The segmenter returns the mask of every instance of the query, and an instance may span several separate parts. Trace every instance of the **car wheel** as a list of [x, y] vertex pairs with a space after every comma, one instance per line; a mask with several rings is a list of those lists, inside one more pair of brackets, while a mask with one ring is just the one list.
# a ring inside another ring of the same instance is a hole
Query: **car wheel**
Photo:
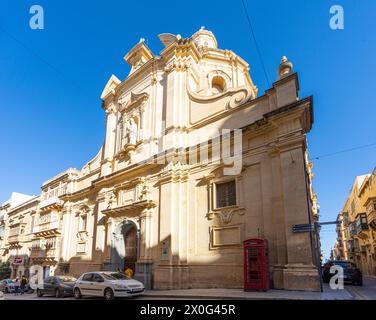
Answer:
[[75, 288], [74, 291], [74, 298], [77, 299], [81, 299], [82, 297], [82, 296], [81, 292], [79, 288]]
[[61, 298], [62, 296], [62, 295], [61, 291], [57, 288], [55, 291], [55, 297], [57, 298]]
[[38, 297], [42, 297], [43, 295], [42, 291], [39, 289], [37, 289], [37, 295]]
[[114, 294], [112, 289], [108, 288], [106, 288], [104, 292], [104, 298], [107, 300], [113, 300], [114, 298]]
[[5, 292], [6, 294], [9, 293], [9, 290], [6, 286], [5, 288]]

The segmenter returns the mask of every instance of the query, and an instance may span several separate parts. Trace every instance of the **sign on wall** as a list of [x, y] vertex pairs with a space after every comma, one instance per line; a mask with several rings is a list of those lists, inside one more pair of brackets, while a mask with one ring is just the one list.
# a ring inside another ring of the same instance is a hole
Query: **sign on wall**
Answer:
[[14, 257], [13, 261], [13, 265], [22, 265], [23, 263], [23, 258], [21, 257]]

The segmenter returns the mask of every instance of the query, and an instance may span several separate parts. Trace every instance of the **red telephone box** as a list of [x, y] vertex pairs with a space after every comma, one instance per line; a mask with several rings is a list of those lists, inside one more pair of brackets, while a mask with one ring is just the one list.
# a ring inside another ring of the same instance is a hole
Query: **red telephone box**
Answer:
[[267, 291], [269, 288], [269, 269], [268, 256], [267, 239], [259, 239], [255, 238], [244, 241], [244, 291]]

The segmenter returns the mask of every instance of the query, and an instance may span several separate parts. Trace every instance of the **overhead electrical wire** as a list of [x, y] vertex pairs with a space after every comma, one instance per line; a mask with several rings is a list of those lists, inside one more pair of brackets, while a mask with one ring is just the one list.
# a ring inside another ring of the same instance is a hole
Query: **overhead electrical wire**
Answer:
[[244, 10], [248, 23], [251, 34], [251, 36], [255, 44], [256, 48], [265, 76], [266, 79], [269, 87], [270, 87], [270, 82], [266, 69], [262, 56], [260, 48], [256, 38], [255, 34], [247, 8], [244, 0], [242, 0], [242, 2]]
[[334, 156], [336, 155], [345, 153], [350, 152], [357, 150], [371, 147], [376, 146], [376, 143], [372, 143], [370, 144], [353, 147], [351, 148], [338, 151], [326, 154], [324, 154], [320, 156], [313, 157], [312, 159], [317, 160], [319, 160], [326, 157]]

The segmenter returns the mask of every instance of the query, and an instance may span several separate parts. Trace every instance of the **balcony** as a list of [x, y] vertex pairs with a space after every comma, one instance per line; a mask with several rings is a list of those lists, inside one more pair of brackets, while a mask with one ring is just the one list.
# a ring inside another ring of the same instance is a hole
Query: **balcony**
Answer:
[[370, 228], [371, 228], [376, 231], [376, 208], [371, 208], [373, 209], [369, 211], [367, 215], [368, 225], [369, 223]]
[[38, 247], [33, 247], [31, 250], [30, 258], [31, 257], [33, 259], [44, 258], [45, 256], [45, 250]]
[[36, 226], [34, 228], [33, 232], [36, 237], [41, 237], [53, 235], [60, 234], [60, 221], [58, 220], [51, 221], [47, 220], [48, 221], [43, 222]]
[[19, 242], [19, 235], [13, 235], [8, 237], [8, 242], [11, 243]]
[[60, 209], [63, 207], [63, 201], [61, 200], [57, 197], [53, 197], [48, 199], [47, 199], [40, 202], [39, 206], [41, 211], [47, 211], [55, 209], [59, 210]]
[[31, 255], [30, 256], [34, 263], [37, 262], [51, 261], [57, 261], [58, 259], [57, 253], [58, 255], [58, 253], [56, 248], [51, 248], [43, 249], [39, 247], [33, 247], [31, 251]]
[[367, 233], [367, 232], [369, 229], [369, 227], [367, 221], [367, 217], [366, 213], [362, 213], [358, 214], [355, 221], [355, 225], [356, 235], [362, 238], [368, 238]]
[[9, 246], [12, 247], [16, 247], [21, 246], [20, 242], [24, 241], [24, 237], [23, 235], [15, 234], [17, 235], [12, 235], [8, 236], [8, 240], [7, 241]]
[[357, 231], [355, 222], [351, 223], [349, 225], [349, 231], [350, 235], [357, 235]]

